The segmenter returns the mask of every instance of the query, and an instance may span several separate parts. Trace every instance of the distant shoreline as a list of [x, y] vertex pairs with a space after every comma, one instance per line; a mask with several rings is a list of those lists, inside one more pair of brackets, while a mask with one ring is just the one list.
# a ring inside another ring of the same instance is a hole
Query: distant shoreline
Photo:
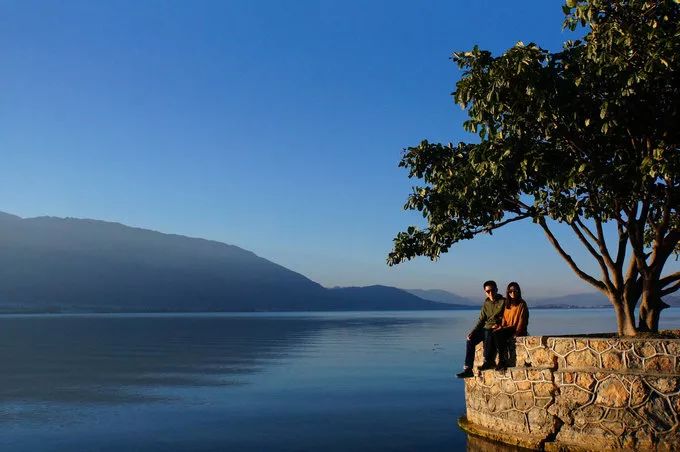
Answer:
[[[353, 309], [343, 310], [264, 310], [214, 311], [142, 310], [77, 310], [55, 309], [8, 309], [0, 308], [0, 316], [9, 315], [47, 315], [52, 314], [57, 315], [72, 314], [76, 315], [87, 314], [236, 314], [301, 313], [340, 313], [363, 312], [421, 312], [444, 311], [476, 311], [481, 308], [478, 306], [457, 306], [447, 309], [387, 309], [373, 310], [370, 309], [360, 310]], [[533, 310], [575, 310], [608, 309], [612, 306], [605, 305], [595, 306], [582, 307], [576, 306], [539, 306], [529, 307]]]

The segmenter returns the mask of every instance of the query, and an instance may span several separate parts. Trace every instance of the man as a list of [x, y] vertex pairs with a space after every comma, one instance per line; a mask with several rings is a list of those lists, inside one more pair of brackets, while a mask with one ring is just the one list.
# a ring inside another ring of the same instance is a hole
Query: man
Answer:
[[496, 348], [493, 341], [493, 337], [492, 333], [493, 329], [499, 327], [502, 320], [505, 300], [502, 296], [498, 294], [498, 289], [495, 281], [492, 280], [484, 282], [483, 286], [486, 297], [483, 303], [478, 321], [474, 327], [467, 336], [465, 362], [463, 372], [457, 374], [457, 378], [468, 378], [473, 376], [472, 368], [474, 360], [475, 348], [478, 343], [483, 341], [484, 353], [484, 363], [477, 368], [481, 370], [491, 369], [495, 367]]

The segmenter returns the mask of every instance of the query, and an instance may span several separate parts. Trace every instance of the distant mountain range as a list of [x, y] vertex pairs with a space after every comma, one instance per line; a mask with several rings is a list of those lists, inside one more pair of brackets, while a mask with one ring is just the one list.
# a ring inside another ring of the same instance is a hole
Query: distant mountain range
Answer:
[[[541, 309], [550, 308], [587, 308], [610, 307], [611, 305], [608, 299], [601, 293], [583, 293], [581, 294], [574, 294], [557, 297], [532, 299], [529, 297], [527, 303], [530, 308], [537, 308]], [[454, 304], [463, 307], [481, 307], [482, 297], [477, 301], [443, 290], [405, 289], [406, 291], [424, 299], [443, 303]], [[664, 297], [664, 301], [673, 307], [680, 307], [680, 296]]]
[[51, 217], [23, 218], [0, 212], [0, 311], [104, 311], [255, 311], [452, 309], [452, 306], [423, 299], [402, 290], [385, 286], [327, 289], [302, 275], [238, 247], [214, 241], [157, 232], [105, 221]]
[[[0, 312], [186, 312], [209, 311], [292, 311], [381, 310], [480, 309], [482, 298], [474, 300], [444, 290], [402, 289], [378, 285], [363, 287], [326, 288], [304, 276], [238, 247], [219, 242], [164, 233], [97, 220], [47, 217], [24, 218], [0, 212]], [[610, 305], [604, 296], [593, 293], [527, 301], [530, 307], [585, 308]], [[664, 300], [673, 306], [680, 306], [680, 297], [669, 297]]]
[[437, 302], [461, 306], [475, 306], [479, 307], [481, 304], [481, 297], [479, 301], [475, 302], [474, 300], [467, 298], [445, 290], [433, 289], [403, 289], [410, 293], [424, 299]]

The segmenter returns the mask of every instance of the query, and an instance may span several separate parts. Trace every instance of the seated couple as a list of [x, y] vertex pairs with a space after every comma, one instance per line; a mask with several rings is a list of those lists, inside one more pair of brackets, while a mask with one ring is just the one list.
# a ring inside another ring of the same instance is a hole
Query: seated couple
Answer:
[[[529, 314], [526, 302], [522, 299], [521, 290], [517, 282], [511, 282], [507, 287], [506, 299], [499, 295], [496, 281], [486, 281], [483, 286], [486, 297], [483, 304], [478, 322], [467, 337], [465, 363], [463, 372], [457, 374], [457, 378], [467, 378], [473, 376], [473, 365], [476, 345], [483, 341], [484, 355], [484, 363], [477, 369], [482, 370], [490, 369], [503, 370], [510, 365], [509, 348], [509, 343], [514, 337], [527, 335], [527, 327]], [[497, 351], [499, 356], [499, 363], [495, 365], [495, 359]]]

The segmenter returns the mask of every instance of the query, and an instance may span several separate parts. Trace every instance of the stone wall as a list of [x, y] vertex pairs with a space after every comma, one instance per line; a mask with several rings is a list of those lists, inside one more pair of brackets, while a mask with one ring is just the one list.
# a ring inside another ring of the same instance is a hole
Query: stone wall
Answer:
[[[680, 450], [680, 339], [656, 339], [577, 337], [548, 337], [530, 336], [517, 339], [513, 367], [503, 371], [491, 370], [476, 372], [476, 376], [465, 380], [467, 416], [461, 420], [461, 426], [469, 432], [505, 442], [535, 449], [558, 450], [630, 449], [649, 450]], [[482, 364], [481, 345], [477, 348], [476, 365]]]

